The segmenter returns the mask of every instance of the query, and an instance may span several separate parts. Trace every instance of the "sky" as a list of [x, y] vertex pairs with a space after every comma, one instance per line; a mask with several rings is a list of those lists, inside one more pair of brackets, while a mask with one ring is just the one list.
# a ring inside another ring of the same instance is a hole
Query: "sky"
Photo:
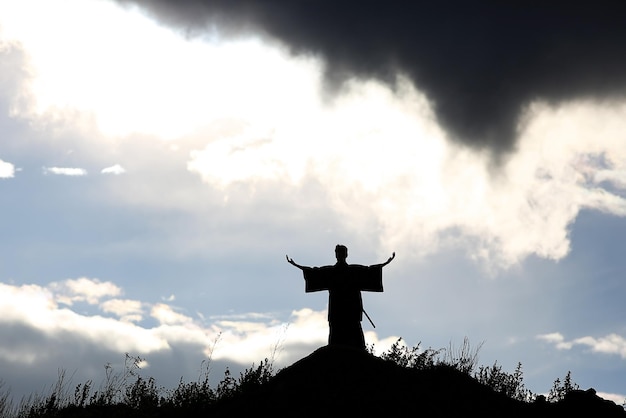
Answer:
[[411, 347], [455, 349], [468, 339], [482, 365], [500, 364], [509, 373], [521, 362], [527, 389], [544, 394], [570, 371], [574, 382], [620, 404], [626, 399], [625, 221], [626, 217], [626, 60], [620, 52], [626, 38], [622, 11], [599, 1], [593, 8], [550, 6], [495, 5], [485, 1], [452, 9], [408, 3], [346, 2], [332, 8], [325, 2], [42, 0], [0, 1], [0, 383], [15, 399], [34, 393], [48, 393], [63, 369], [74, 384], [103, 381], [105, 364], [121, 371], [126, 353], [143, 358], [141, 373], [167, 388], [198, 378], [209, 364], [212, 379], [220, 380], [227, 366], [235, 372], [269, 357], [277, 368], [288, 366], [327, 343], [327, 293], [305, 293], [302, 274], [285, 260], [286, 255], [307, 266], [333, 265], [335, 244], [349, 247], [348, 263], [375, 264], [397, 256], [384, 270], [384, 293], [363, 293], [365, 308], [375, 325], [363, 321], [366, 342], [379, 354], [400, 338]]

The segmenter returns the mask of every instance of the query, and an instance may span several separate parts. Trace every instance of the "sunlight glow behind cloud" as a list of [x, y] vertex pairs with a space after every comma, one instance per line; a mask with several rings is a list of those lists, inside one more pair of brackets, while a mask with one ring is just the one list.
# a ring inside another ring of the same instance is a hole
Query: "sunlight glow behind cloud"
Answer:
[[[49, 0], [45, 1], [25, 0], [21, 2], [0, 2], [0, 35], [10, 40], [17, 39], [28, 51], [34, 77], [31, 83], [31, 95], [36, 99], [31, 105], [18, 108], [17, 113], [23, 116], [56, 117], [64, 112], [77, 110], [94, 116], [101, 130], [110, 136], [122, 136], [137, 132], [170, 139], [192, 132], [211, 119], [240, 115], [257, 120], [262, 120], [293, 116], [293, 102], [302, 103], [312, 97], [316, 83], [309, 83], [317, 68], [314, 63], [303, 64], [306, 60], [288, 61], [282, 51], [266, 46], [256, 39], [250, 39], [222, 44], [207, 40], [188, 40], [175, 32], [161, 27], [137, 11], [125, 9], [106, 1]], [[36, 19], [32, 12], [35, 8], [39, 11]]]
[[[385, 87], [371, 83], [359, 85], [352, 92], [354, 100], [348, 94], [333, 112], [337, 120], [320, 116], [315, 120], [323, 122], [303, 128], [302, 152], [296, 156], [291, 142], [297, 141], [277, 128], [271, 134], [224, 139], [208, 144], [204, 150], [192, 153], [188, 169], [199, 173], [208, 184], [223, 188], [242, 182], [281, 181], [297, 186], [307, 176], [321, 182], [334, 209], [351, 222], [356, 231], [372, 221], [382, 230], [381, 246], [387, 248], [408, 248], [417, 255], [436, 251], [443, 245], [464, 245], [470, 256], [492, 268], [505, 268], [518, 263], [532, 253], [550, 259], [560, 259], [569, 252], [569, 228], [582, 208], [594, 209], [620, 216], [626, 216], [626, 201], [622, 196], [626, 171], [626, 154], [622, 145], [626, 140], [626, 106], [608, 108], [592, 102], [580, 102], [551, 107], [538, 103], [529, 108], [521, 133], [519, 148], [500, 169], [490, 170], [487, 156], [451, 145], [431, 121], [427, 102], [408, 85], [403, 96], [381, 91]], [[361, 103], [367, 103], [373, 114], [369, 115]], [[370, 212], [353, 210], [357, 208], [370, 208]], [[366, 116], [352, 120], [351, 114]]]
[[[133, 9], [127, 10], [105, 1], [27, 2], [0, 2], [1, 37], [20, 42], [29, 58], [32, 79], [24, 83], [30, 90], [16, 106], [16, 116], [49, 124], [60, 120], [78, 125], [93, 116], [100, 130], [93, 136], [125, 136], [128, 142], [139, 134], [154, 139], [176, 139], [171, 149], [188, 151], [187, 169], [200, 176], [210, 188], [223, 191], [227, 199], [230, 188], [264, 183], [297, 188], [308, 182], [321, 185], [310, 199], [331, 209], [351, 231], [375, 230], [380, 248], [402, 248], [407, 257], [427, 255], [447, 246], [461, 248], [489, 269], [509, 268], [532, 254], [558, 261], [569, 252], [569, 228], [582, 209], [593, 209], [625, 217], [626, 157], [624, 150], [626, 107], [623, 103], [604, 104], [587, 101], [554, 104], [530, 103], [520, 123], [518, 149], [496, 169], [487, 155], [452, 143], [435, 120], [432, 105], [415, 85], [399, 76], [396, 89], [370, 80], [350, 80], [337, 96], [323, 98], [321, 80], [323, 64], [312, 57], [291, 58], [280, 46], [255, 38], [226, 41], [216, 36], [190, 39], [159, 25]], [[81, 168], [49, 167], [44, 173], [80, 176], [88, 173]], [[122, 174], [126, 160], [100, 171], [106, 174]], [[81, 19], [71, 19], [67, 7], [80, 11]], [[32, 19], [33, 6], [42, 7], [41, 18]], [[299, 210], [306, 209], [307, 202], [292, 202]], [[168, 185], [177, 191], [175, 179], [168, 179]]]

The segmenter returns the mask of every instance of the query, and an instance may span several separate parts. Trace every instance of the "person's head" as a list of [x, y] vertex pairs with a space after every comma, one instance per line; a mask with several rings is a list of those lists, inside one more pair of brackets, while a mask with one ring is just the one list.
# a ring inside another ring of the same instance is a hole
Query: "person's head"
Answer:
[[335, 251], [336, 257], [338, 262], [345, 261], [348, 255], [348, 250], [346, 246], [342, 245], [337, 245], [335, 249]]

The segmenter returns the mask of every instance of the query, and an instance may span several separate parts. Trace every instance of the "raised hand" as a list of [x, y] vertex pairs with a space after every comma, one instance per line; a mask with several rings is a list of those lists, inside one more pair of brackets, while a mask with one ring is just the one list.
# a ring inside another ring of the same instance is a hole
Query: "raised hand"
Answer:
[[395, 257], [395, 252], [393, 252], [391, 257], [384, 263], [381, 265], [384, 266], [390, 263]]
[[293, 259], [288, 257], [288, 255], [286, 255], [286, 258], [289, 263], [298, 268], [303, 269], [303, 266], [298, 265]]

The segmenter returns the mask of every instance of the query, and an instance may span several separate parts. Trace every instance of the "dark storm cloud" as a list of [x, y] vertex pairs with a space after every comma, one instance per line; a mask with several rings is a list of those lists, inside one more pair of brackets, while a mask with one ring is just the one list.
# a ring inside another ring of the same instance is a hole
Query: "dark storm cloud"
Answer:
[[286, 43], [294, 53], [311, 53], [321, 55], [328, 64], [326, 79], [330, 86], [338, 87], [347, 77], [374, 77], [394, 85], [398, 71], [408, 76], [434, 103], [437, 117], [455, 139], [476, 147], [487, 146], [497, 152], [513, 149], [518, 116], [526, 103], [535, 99], [553, 102], [576, 98], [605, 98], [623, 94], [626, 86], [626, 3], [575, 2], [503, 2], [330, 1], [177, 0], [118, 0], [124, 3], [139, 3], [162, 21], [192, 33], [201, 31], [217, 24], [229, 31], [260, 30]]

